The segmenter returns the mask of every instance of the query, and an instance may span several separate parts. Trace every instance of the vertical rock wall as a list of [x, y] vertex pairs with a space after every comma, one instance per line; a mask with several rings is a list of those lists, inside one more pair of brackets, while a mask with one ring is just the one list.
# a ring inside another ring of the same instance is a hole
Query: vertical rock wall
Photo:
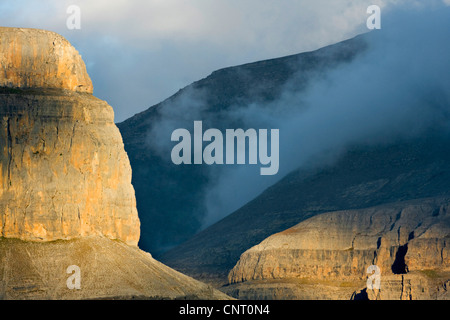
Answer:
[[119, 130], [115, 127], [113, 110], [107, 103], [92, 96], [92, 84], [82, 60], [76, 50], [62, 37], [51, 32], [30, 29], [0, 28], [0, 63], [4, 72], [0, 75], [0, 235], [9, 238], [18, 238], [23, 240], [44, 241], [99, 235], [121, 240], [136, 246], [141, 232], [137, 213], [134, 190], [131, 184], [131, 169]]

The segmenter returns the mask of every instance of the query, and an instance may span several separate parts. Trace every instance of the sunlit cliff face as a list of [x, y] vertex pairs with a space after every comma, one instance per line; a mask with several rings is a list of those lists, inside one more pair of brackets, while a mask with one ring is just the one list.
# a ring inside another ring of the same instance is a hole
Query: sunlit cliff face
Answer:
[[92, 83], [86, 71], [85, 65], [77, 51], [63, 37], [51, 32], [33, 29], [0, 28], [0, 61], [3, 71], [0, 75], [0, 85], [2, 89], [0, 96], [0, 207], [1, 218], [0, 232], [3, 237], [37, 241], [49, 241], [95, 235], [101, 235], [120, 240], [136, 246], [140, 233], [140, 224], [137, 214], [134, 192], [131, 182], [131, 168], [123, 146], [122, 138], [114, 122], [113, 110], [108, 104], [87, 93], [93, 93]]
[[0, 86], [14, 88], [53, 88], [66, 89], [79, 92], [84, 92], [93, 93], [92, 81], [86, 71], [86, 67], [78, 52], [68, 41], [58, 34], [46, 31], [34, 29], [12, 28], [0, 28], [0, 59], [2, 67], [2, 74], [0, 77]]

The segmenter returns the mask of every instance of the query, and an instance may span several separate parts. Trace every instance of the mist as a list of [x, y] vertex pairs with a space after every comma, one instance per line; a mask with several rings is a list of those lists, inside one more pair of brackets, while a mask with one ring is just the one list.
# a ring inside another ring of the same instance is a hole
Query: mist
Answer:
[[311, 82], [308, 87], [300, 92], [294, 89], [295, 75], [287, 85], [280, 98], [272, 102], [234, 106], [219, 115], [206, 112], [208, 107], [202, 92], [191, 90], [177, 97], [175, 103], [161, 109], [161, 119], [150, 133], [154, 150], [163, 156], [170, 158], [170, 150], [173, 145], [170, 141], [171, 129], [186, 128], [192, 132], [193, 119], [217, 126], [219, 117], [223, 124], [240, 124], [244, 130], [248, 128], [263, 129], [279, 129], [280, 142], [279, 173], [273, 176], [260, 176], [259, 165], [220, 165], [204, 166], [209, 178], [203, 194], [203, 228], [211, 225], [239, 208], [294, 170], [333, 163], [349, 146], [366, 145], [394, 142], [399, 139], [412, 138], [420, 135], [430, 128], [448, 129], [450, 114], [450, 8], [436, 2], [432, 5], [424, 6], [416, 4], [410, 7], [403, 5], [382, 14], [382, 29], [372, 31], [365, 35], [368, 46], [367, 50], [349, 63], [342, 64]]

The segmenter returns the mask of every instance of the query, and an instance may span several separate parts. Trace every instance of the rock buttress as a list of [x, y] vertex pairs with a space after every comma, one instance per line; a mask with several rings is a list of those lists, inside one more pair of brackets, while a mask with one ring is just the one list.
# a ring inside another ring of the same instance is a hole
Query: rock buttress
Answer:
[[10, 28], [0, 27], [0, 87], [19, 88], [52, 88], [65, 89], [73, 91], [92, 93], [93, 89], [91, 79], [87, 73], [85, 65], [77, 50], [63, 37], [55, 33], [43, 30], [19, 28]]
[[140, 233], [140, 222], [137, 214], [134, 190], [131, 184], [131, 169], [119, 130], [115, 127], [113, 110], [107, 103], [92, 96], [92, 85], [81, 57], [68, 41], [55, 33], [34, 29], [0, 28], [0, 60], [3, 70], [0, 77], [0, 233], [2, 237], [36, 241], [65, 240], [93, 235], [100, 235], [122, 240], [132, 245], [137, 245]]

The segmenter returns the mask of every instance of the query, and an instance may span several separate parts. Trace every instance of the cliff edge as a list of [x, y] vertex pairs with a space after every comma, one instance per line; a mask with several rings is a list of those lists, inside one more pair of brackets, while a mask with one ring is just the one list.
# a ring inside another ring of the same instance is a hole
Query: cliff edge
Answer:
[[0, 80], [0, 87], [19, 88], [54, 88], [72, 90], [70, 91], [93, 93], [93, 86], [91, 80], [87, 73], [85, 65], [77, 50], [63, 37], [53, 32], [36, 29], [14, 28], [0, 27], [0, 62], [2, 69]]
[[38, 241], [67, 240], [82, 236], [102, 235], [137, 245], [140, 233], [140, 225], [137, 213], [134, 190], [131, 184], [131, 169], [119, 130], [115, 127], [113, 109], [105, 102], [85, 93], [92, 92], [92, 85], [84, 64], [76, 50], [64, 38], [51, 32], [31, 29], [0, 28], [0, 62], [4, 71], [0, 76], [0, 84], [3, 88], [0, 97], [0, 208], [1, 216], [0, 233], [2, 237]]
[[[449, 197], [436, 197], [388, 204], [362, 209], [338, 211], [320, 214], [310, 218], [286, 230], [271, 236], [242, 254], [239, 261], [229, 274], [229, 285], [224, 291], [239, 298], [300, 299], [349, 299], [364, 296], [386, 300], [407, 299], [449, 299], [448, 288], [450, 281], [450, 250], [449, 246], [450, 224]], [[366, 270], [373, 265], [377, 266], [380, 273], [381, 286], [379, 293], [374, 294], [366, 288], [367, 279], [371, 274]]]

